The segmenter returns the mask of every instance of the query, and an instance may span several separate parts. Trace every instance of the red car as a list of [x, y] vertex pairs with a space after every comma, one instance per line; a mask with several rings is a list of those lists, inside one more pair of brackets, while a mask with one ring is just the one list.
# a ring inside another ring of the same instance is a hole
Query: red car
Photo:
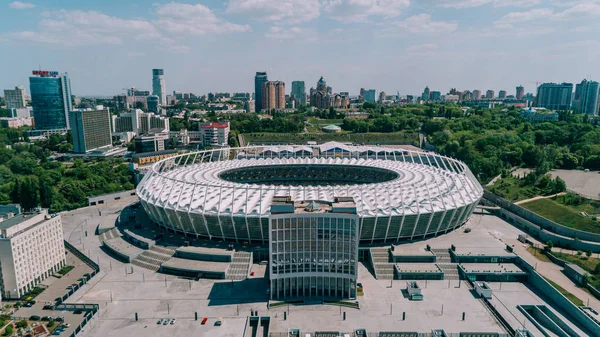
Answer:
[[251, 271], [250, 276], [254, 276], [254, 272], [252, 272]]
[[205, 317], [201, 322], [202, 325], [205, 325], [207, 322], [208, 318]]

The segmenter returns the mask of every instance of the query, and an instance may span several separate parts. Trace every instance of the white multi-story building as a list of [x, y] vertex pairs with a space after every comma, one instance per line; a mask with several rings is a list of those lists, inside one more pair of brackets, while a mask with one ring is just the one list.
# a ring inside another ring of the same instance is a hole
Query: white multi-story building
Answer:
[[308, 298], [333, 298], [352, 299], [356, 297], [356, 286], [358, 263], [358, 218], [353, 198], [338, 198], [332, 203], [309, 201], [293, 202], [290, 197], [274, 197], [271, 206], [271, 214], [269, 218], [270, 293], [271, 299]]
[[145, 113], [139, 109], [133, 109], [127, 113], [121, 113], [120, 116], [112, 116], [112, 132], [115, 134], [126, 132], [134, 132], [138, 135], [144, 134], [153, 129], [160, 129], [166, 132], [170, 130], [168, 117], [160, 116], [153, 113]]
[[65, 249], [60, 215], [50, 215], [45, 209], [34, 213], [17, 215], [0, 223], [0, 269], [1, 279], [0, 288], [3, 298], [11, 299], [18, 298], [30, 291], [43, 280], [59, 270], [65, 265]]
[[200, 124], [200, 129], [202, 141], [202, 146], [224, 146], [228, 144], [228, 139], [230, 128], [230, 121], [224, 121], [217, 123], [213, 122], [201, 125]]
[[1, 117], [0, 120], [0, 125], [2, 125], [2, 127], [11, 128], [18, 128], [26, 126], [33, 126], [33, 118], [31, 117]]
[[17, 109], [26, 107], [26, 99], [25, 90], [23, 86], [18, 86], [13, 90], [8, 89], [4, 90], [4, 101], [5, 99], [7, 109], [13, 109], [13, 108]]

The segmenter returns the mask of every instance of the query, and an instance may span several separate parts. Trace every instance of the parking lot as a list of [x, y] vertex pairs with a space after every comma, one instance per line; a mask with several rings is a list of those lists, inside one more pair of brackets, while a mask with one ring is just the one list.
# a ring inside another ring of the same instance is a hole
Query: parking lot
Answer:
[[[66, 288], [74, 283], [79, 283], [78, 279], [82, 278], [87, 273], [91, 273], [92, 269], [82, 261], [68, 251], [66, 256], [67, 264], [76, 267], [60, 278], [52, 276], [41, 282], [42, 286], [48, 287], [40, 294], [34, 298], [35, 304], [30, 307], [21, 307], [13, 316], [23, 319], [28, 319], [32, 316], [36, 316], [41, 317], [48, 316], [55, 318], [59, 316], [64, 317], [64, 323], [68, 323], [70, 326], [59, 335], [69, 336], [74, 330], [83, 321], [85, 313], [74, 314], [74, 311], [52, 310], [43, 310], [44, 306], [49, 305], [54, 305], [56, 298], [62, 297], [70, 291]], [[83, 285], [81, 290], [85, 292], [86, 285]], [[61, 322], [56, 322], [57, 327]], [[45, 324], [48, 322], [42, 322]]]

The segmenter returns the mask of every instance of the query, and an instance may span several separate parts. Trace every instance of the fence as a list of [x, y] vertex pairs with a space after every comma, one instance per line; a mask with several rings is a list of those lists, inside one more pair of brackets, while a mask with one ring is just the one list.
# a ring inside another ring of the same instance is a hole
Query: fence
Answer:
[[69, 311], [75, 311], [79, 310], [85, 312], [84, 317], [82, 323], [76, 327], [69, 337], [75, 337], [83, 329], [99, 310], [99, 304], [62, 304], [58, 306], [57, 305], [56, 310]]
[[484, 190], [483, 198], [504, 209], [509, 211], [530, 222], [544, 229], [556, 234], [570, 238], [576, 238], [580, 240], [595, 242], [600, 242], [600, 234], [597, 234], [574, 229], [567, 227], [545, 218], [520, 206], [498, 196], [488, 191]]
[[[64, 240], [65, 247], [68, 251], [80, 259], [85, 263], [92, 268], [92, 272], [88, 276], [87, 274], [85, 284], [100, 271], [99, 265], [90, 259], [85, 255], [78, 250], [72, 245], [68, 242]], [[82, 284], [78, 285], [80, 286], [70, 288], [68, 292], [63, 295], [62, 297], [56, 298], [56, 302], [55, 305], [58, 306], [60, 305], [67, 299], [76, 291], [77, 291]]]

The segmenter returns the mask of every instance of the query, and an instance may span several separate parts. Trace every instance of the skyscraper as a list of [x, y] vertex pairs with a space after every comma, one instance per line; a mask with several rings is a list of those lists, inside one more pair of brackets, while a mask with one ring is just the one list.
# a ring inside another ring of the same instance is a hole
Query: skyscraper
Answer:
[[264, 83], [268, 81], [267, 72], [256, 72], [255, 77], [255, 99], [256, 103], [255, 106], [255, 110], [256, 112], [260, 112], [263, 108], [263, 93]]
[[370, 90], [366, 90], [364, 94], [364, 100], [368, 102], [372, 102], [372, 103], [376, 102], [376, 90], [374, 89], [368, 89]]
[[522, 86], [517, 86], [516, 89], [516, 99], [519, 100], [523, 99], [523, 98], [525, 94], [524, 87]]
[[55, 71], [40, 71], [33, 71], [33, 75], [29, 79], [34, 121], [36, 129], [42, 130], [65, 129], [70, 129], [69, 116], [69, 112], [73, 110], [70, 81], [67, 74], [60, 75]]
[[69, 114], [72, 127], [72, 135], [74, 150], [75, 153], [84, 153], [100, 148], [110, 146], [112, 145], [111, 124], [111, 117], [108, 109], [103, 110], [89, 111], [71, 111]]
[[293, 81], [292, 84], [291, 94], [292, 98], [296, 101], [297, 105], [306, 105], [307, 101], [306, 96], [307, 98], [305, 87], [305, 82], [303, 81]]
[[23, 86], [18, 86], [13, 90], [8, 89], [4, 90], [4, 98], [6, 105], [7, 109], [18, 109], [26, 107], [25, 91]]
[[159, 102], [162, 106], [167, 104], [166, 94], [167, 96], [166, 90], [166, 86], [164, 76], [164, 69], [153, 69], [152, 72], [153, 76], [152, 81], [152, 90], [153, 90], [152, 94], [159, 97]]
[[488, 99], [493, 99], [495, 98], [495, 94], [494, 90], [487, 90], [486, 93], [485, 98]]
[[429, 99], [433, 101], [440, 101], [441, 99], [441, 92], [439, 91], [432, 91], [431, 90]]
[[481, 98], [481, 91], [477, 89], [473, 90], [472, 96], [473, 100], [480, 100]]
[[426, 101], [430, 99], [430, 90], [427, 85], [427, 87], [424, 90], [421, 97], [422, 99], [422, 100]]
[[575, 85], [574, 101], [578, 101], [581, 99], [581, 95], [583, 86], [587, 83], [587, 80], [585, 78], [582, 82]]
[[152, 112], [156, 114], [159, 114], [159, 102], [160, 100], [158, 96], [154, 95], [151, 95], [146, 97], [148, 110], [150, 112]]
[[379, 100], [378, 98], [379, 103], [383, 103], [386, 99], [387, 94], [386, 93], [385, 91], [381, 91], [379, 95]]
[[579, 109], [581, 113], [592, 115], [598, 115], [598, 98], [600, 91], [600, 87], [598, 82], [594, 81], [585, 81], [581, 89], [581, 95], [579, 103]]
[[568, 110], [571, 108], [573, 89], [573, 83], [567, 83], [558, 84], [554, 83], [543, 83], [538, 87], [536, 101], [536, 106], [554, 110]]
[[501, 99], [506, 99], [507, 95], [507, 92], [504, 90], [500, 90], [499, 93], [498, 98]]
[[262, 109], [267, 111], [276, 110], [280, 110], [285, 109], [285, 83], [281, 81], [267, 81], [263, 84], [262, 97], [263, 100], [262, 105]]

